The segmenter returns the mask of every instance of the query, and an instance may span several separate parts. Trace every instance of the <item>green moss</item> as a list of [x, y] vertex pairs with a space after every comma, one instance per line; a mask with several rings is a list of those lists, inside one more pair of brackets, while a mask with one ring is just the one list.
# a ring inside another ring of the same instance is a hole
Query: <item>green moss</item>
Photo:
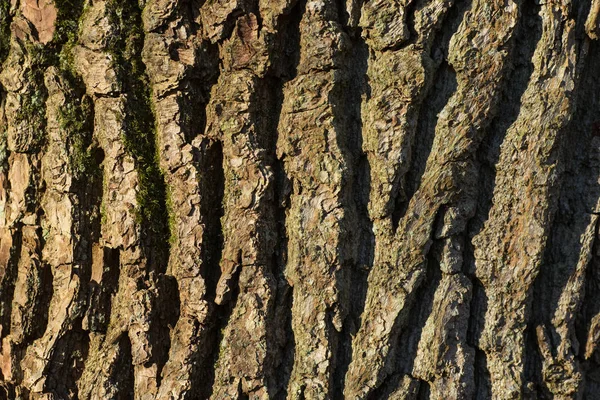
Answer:
[[83, 12], [85, 2], [82, 0], [54, 0], [54, 4], [57, 10], [57, 21], [53, 38], [53, 42], [61, 45], [70, 41], [72, 41], [76, 38], [79, 26], [79, 20]]
[[84, 10], [84, 0], [54, 0], [57, 11], [57, 23], [51, 46], [56, 49], [53, 53], [54, 57], [51, 61], [59, 70], [65, 89], [65, 101], [59, 110], [59, 123], [62, 130], [66, 132], [69, 151], [69, 164], [75, 179], [80, 180], [86, 179], [92, 185], [100, 183], [101, 171], [95, 156], [98, 148], [93, 141], [93, 103], [90, 98], [85, 95], [85, 86], [80, 76], [76, 73], [73, 53], [72, 51], [78, 40], [79, 22]]
[[[77, 41], [78, 21], [84, 6], [84, 0], [54, 0], [57, 10], [57, 24], [53, 39], [48, 45], [25, 43], [25, 50], [29, 60], [29, 66], [25, 73], [25, 81], [29, 86], [22, 97], [19, 109], [16, 116], [16, 123], [26, 123], [34, 134], [28, 147], [30, 151], [38, 151], [44, 145], [46, 125], [46, 109], [45, 105], [48, 95], [44, 82], [44, 71], [51, 66], [55, 66], [59, 68], [68, 82], [67, 86], [82, 87], [81, 83], [76, 81], [75, 75], [72, 71], [73, 64], [71, 50]], [[12, 17], [10, 13], [10, 1], [0, 1], [0, 62], [4, 61], [9, 52], [10, 44], [10, 25]], [[69, 116], [70, 111], [66, 110], [65, 115]], [[73, 105], [66, 105], [67, 110]]]
[[78, 96], [71, 92], [72, 95], [65, 98], [65, 103], [59, 108], [59, 122], [61, 129], [67, 133], [69, 148], [69, 161], [72, 173], [76, 179], [92, 179], [100, 176], [101, 172], [95, 156], [97, 148], [94, 144], [92, 139], [93, 129], [93, 117], [92, 102], [90, 98], [86, 96]]
[[7, 165], [8, 156], [9, 156], [7, 145], [7, 138], [6, 127], [1, 125], [0, 130], [0, 172], [4, 171]]
[[10, 1], [3, 0], [5, 1], [0, 1], [0, 64], [4, 61], [8, 54], [10, 46], [10, 28], [12, 17], [10, 14]]
[[101, 225], [104, 226], [106, 225], [108, 220], [107, 216], [106, 207], [104, 203], [102, 203], [100, 209], [101, 221]]
[[169, 241], [169, 217], [167, 209], [167, 198], [165, 180], [159, 165], [155, 142], [156, 138], [155, 117], [152, 107], [150, 85], [141, 56], [145, 34], [142, 29], [141, 11], [136, 2], [117, 0], [108, 0], [106, 6], [110, 23], [116, 30], [116, 34], [109, 38], [107, 49], [113, 58], [113, 67], [122, 86], [122, 90], [127, 96], [124, 140], [126, 151], [135, 161], [139, 179], [139, 189], [137, 198], [138, 208], [138, 219], [153, 242], [152, 247], [166, 249]]
[[34, 64], [25, 72], [25, 81], [30, 87], [21, 98], [20, 102], [20, 106], [16, 113], [15, 120], [17, 124], [25, 123], [34, 135], [28, 145], [28, 151], [35, 151], [43, 146], [45, 140], [46, 118], [46, 109], [45, 105], [48, 94], [44, 82], [43, 70]]
[[57, 64], [61, 70], [74, 72], [74, 58], [72, 50], [77, 43], [79, 28], [79, 22], [83, 14], [85, 4], [84, 0], [53, 0], [57, 9], [57, 23], [52, 42], [56, 46], [61, 46], [61, 50], [58, 56]]
[[174, 205], [171, 191], [167, 187], [166, 196], [166, 208], [168, 215], [168, 223], [170, 235], [169, 238], [169, 242], [172, 246], [176, 242], [177, 238], [177, 222], [175, 216], [174, 209]]

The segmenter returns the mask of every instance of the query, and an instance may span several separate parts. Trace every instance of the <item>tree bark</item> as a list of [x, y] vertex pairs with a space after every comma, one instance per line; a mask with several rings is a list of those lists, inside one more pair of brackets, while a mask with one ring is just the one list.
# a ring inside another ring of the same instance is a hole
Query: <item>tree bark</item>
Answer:
[[600, 93], [599, 0], [137, 0], [0, 0], [0, 399], [558, 399], [600, 399]]

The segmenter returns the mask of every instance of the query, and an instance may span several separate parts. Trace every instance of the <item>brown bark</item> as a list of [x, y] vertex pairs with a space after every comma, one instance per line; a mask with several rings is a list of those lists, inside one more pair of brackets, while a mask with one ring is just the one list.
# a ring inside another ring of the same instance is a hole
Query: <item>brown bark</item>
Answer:
[[347, 0], [39, 0], [0, 0], [0, 398], [15, 399], [546, 399], [600, 399], [600, 260], [598, 218], [600, 207], [600, 50], [598, 42], [600, 2], [596, 0]]

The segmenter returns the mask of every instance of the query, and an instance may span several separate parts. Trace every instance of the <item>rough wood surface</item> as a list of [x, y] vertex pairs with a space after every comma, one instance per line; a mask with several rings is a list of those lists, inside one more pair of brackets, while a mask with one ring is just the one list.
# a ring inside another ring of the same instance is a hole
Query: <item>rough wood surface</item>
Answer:
[[101, 399], [600, 399], [600, 0], [0, 0], [0, 399], [22, 400]]

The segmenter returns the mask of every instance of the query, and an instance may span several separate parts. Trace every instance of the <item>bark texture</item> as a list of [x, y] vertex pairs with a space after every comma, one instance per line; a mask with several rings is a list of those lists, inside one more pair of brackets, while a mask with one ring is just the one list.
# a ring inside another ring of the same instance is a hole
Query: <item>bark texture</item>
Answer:
[[600, 399], [600, 0], [0, 0], [0, 399], [136, 399]]

